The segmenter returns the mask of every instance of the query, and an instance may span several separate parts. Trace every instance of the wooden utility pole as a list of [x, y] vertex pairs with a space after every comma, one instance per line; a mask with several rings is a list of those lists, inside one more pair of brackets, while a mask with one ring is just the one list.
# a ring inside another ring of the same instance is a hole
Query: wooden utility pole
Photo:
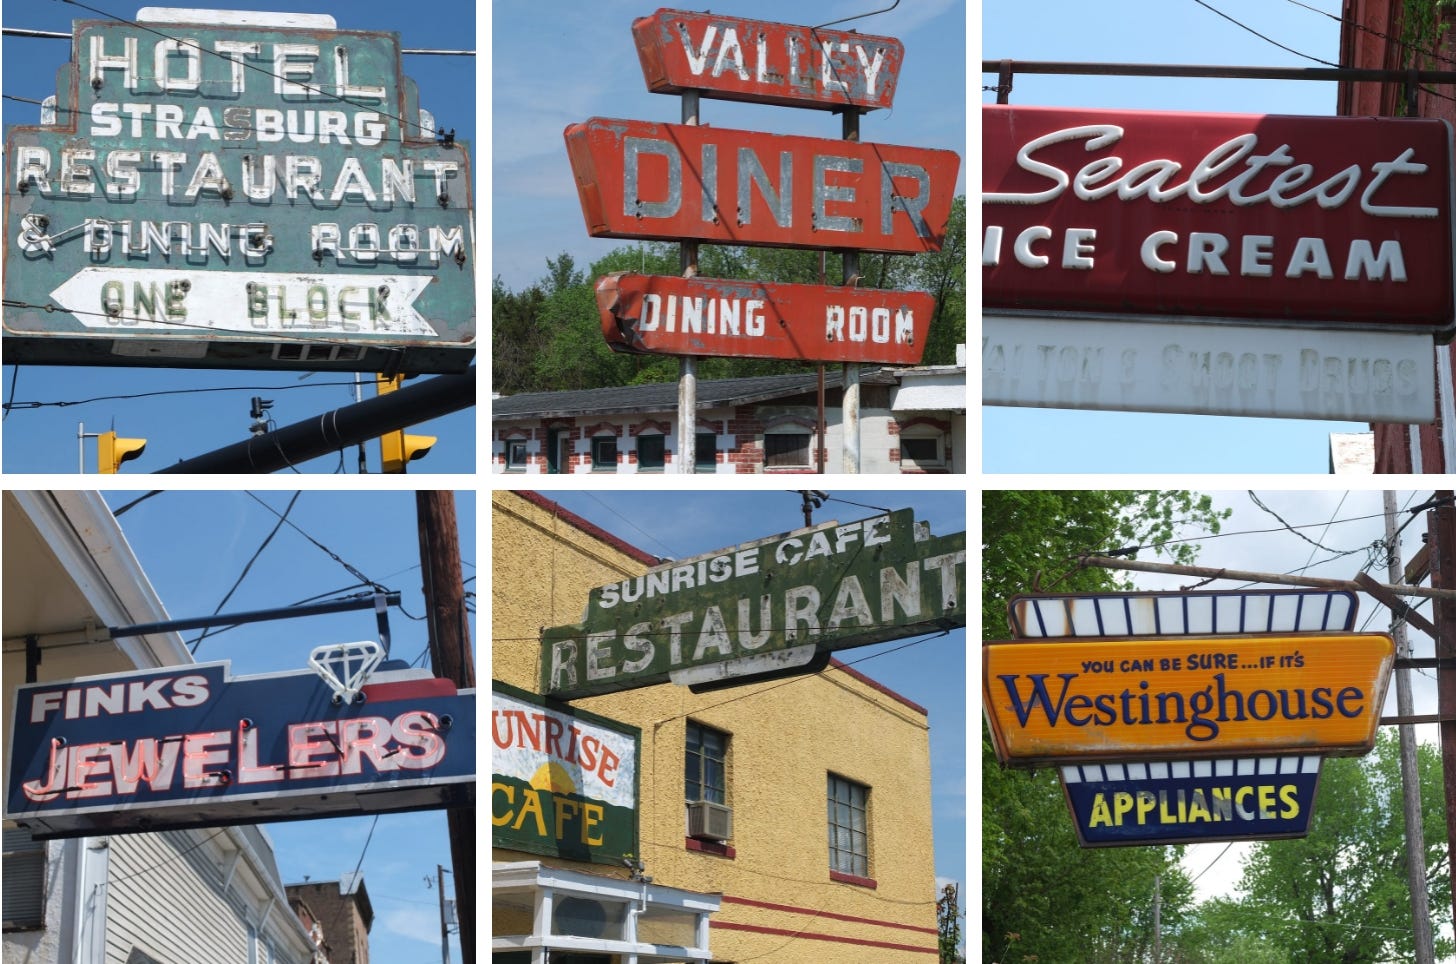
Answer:
[[[1448, 835], [1448, 867], [1452, 856], [1456, 856], [1456, 669], [1450, 661], [1456, 656], [1456, 603], [1445, 599], [1436, 599], [1433, 612], [1437, 632], [1435, 636], [1435, 654], [1437, 659], [1438, 711]], [[1451, 506], [1452, 490], [1435, 492], [1436, 500], [1448, 500], [1431, 511], [1428, 517], [1428, 544], [1432, 551], [1431, 576], [1433, 589], [1456, 589], [1456, 507]], [[1456, 891], [1453, 891], [1453, 908], [1456, 908]]]
[[[459, 688], [475, 688], [475, 673], [465, 605], [460, 552], [453, 493], [446, 491], [417, 491], [416, 499], [428, 636], [433, 671], [437, 677], [451, 680]], [[463, 964], [474, 964], [475, 886], [475, 807], [447, 809], [446, 814], [454, 877]]]
[[[1400, 756], [1405, 824], [1405, 850], [1407, 859], [1414, 932], [1414, 947], [1417, 964], [1434, 964], [1435, 959], [1424, 854], [1424, 834], [1416, 739], [1413, 725], [1404, 724], [1399, 727]], [[1387, 577], [1392, 584], [1402, 581], [1404, 573], [1397, 536], [1395, 492], [1384, 490], [1383, 497], [1387, 551]], [[1398, 716], [1409, 717], [1414, 713], [1408, 666], [1395, 668]], [[1405, 619], [1392, 616], [1391, 634], [1396, 644], [1396, 658], [1403, 660], [1411, 656]]]

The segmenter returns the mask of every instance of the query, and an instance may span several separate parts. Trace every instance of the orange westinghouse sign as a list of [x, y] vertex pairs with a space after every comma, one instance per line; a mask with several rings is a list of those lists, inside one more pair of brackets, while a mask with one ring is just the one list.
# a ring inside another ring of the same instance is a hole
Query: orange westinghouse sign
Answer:
[[1372, 747], [1395, 651], [1390, 636], [1378, 633], [1332, 633], [1326, 634], [992, 642], [983, 647], [983, 699], [999, 761], [1012, 767], [1087, 760], [1216, 756], [1283, 751], [1320, 752], [1332, 755], [1359, 755]]

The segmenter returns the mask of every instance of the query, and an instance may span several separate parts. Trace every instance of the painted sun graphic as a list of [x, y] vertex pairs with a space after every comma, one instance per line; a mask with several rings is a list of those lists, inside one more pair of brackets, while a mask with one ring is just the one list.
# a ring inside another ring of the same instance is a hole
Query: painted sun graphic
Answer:
[[557, 794], [571, 794], [577, 791], [576, 785], [563, 767], [557, 763], [551, 762], [542, 765], [537, 769], [530, 782], [532, 788]]

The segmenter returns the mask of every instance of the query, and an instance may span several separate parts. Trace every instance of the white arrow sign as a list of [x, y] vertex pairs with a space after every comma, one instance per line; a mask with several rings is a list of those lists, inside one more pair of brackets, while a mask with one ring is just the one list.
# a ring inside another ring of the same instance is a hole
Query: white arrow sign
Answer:
[[51, 292], [51, 298], [88, 328], [115, 331], [161, 330], [176, 332], [191, 329], [299, 336], [328, 335], [438, 336], [438, 331], [412, 306], [430, 280], [428, 276], [310, 274], [274, 272], [227, 272], [95, 267], [85, 267]]

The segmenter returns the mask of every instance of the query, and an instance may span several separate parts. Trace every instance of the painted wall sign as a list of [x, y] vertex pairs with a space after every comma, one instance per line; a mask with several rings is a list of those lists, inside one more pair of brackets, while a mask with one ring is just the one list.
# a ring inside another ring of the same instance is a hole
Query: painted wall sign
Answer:
[[600, 237], [703, 241], [713, 243], [912, 253], [941, 250], [961, 159], [949, 151], [640, 121], [595, 118], [568, 127], [564, 135], [589, 235]]
[[30, 827], [37, 836], [71, 836], [463, 806], [474, 802], [476, 704], [473, 690], [457, 691], [447, 680], [421, 679], [409, 673], [376, 673], [363, 689], [364, 701], [334, 706], [330, 689], [314, 671], [232, 677], [227, 662], [217, 662], [18, 686], [10, 738], [10, 761], [4, 816]]
[[1019, 638], [1158, 636], [1353, 631], [1359, 600], [1353, 591], [1290, 589], [1284, 590], [1253, 590], [1016, 595], [1008, 602], [1012, 634]]
[[583, 624], [545, 629], [542, 638], [542, 692], [567, 699], [662, 683], [705, 684], [803, 667], [831, 651], [965, 625], [965, 533], [934, 537], [915, 519], [911, 508], [844, 525], [832, 522], [743, 544], [657, 567], [642, 575], [591, 590]]
[[1085, 847], [1164, 844], [1300, 837], [1307, 835], [1312, 816], [1322, 759], [1317, 756], [1259, 758], [1062, 766], [1061, 778], [1080, 844]]
[[1352, 634], [1186, 637], [1082, 640], [994, 642], [983, 646], [983, 699], [999, 761], [1012, 767], [1106, 759], [1233, 756], [1284, 751], [1358, 756], [1373, 747], [1378, 719], [1393, 662], [1394, 646], [1388, 634]]
[[600, 278], [595, 286], [604, 337], [613, 350], [677, 355], [766, 358], [811, 361], [918, 365], [922, 356], [936, 301], [927, 293], [873, 289], [673, 277], [618, 273]]
[[751, 20], [710, 13], [663, 9], [634, 21], [632, 29], [647, 86], [653, 93], [676, 94], [692, 89], [710, 97], [791, 106], [836, 109], [851, 105], [864, 109], [891, 108], [904, 46], [896, 39], [844, 31]]
[[985, 314], [982, 335], [983, 403], [990, 405], [1408, 423], [1431, 423], [1435, 412], [1435, 366], [1431, 334], [1178, 322], [1101, 320]]
[[464, 145], [439, 143], [412, 81], [402, 75], [397, 34], [215, 22], [167, 23], [164, 29], [119, 22], [77, 21], [71, 61], [62, 71], [54, 125], [10, 128], [5, 151], [4, 287], [5, 361], [14, 362], [382, 371], [389, 357], [406, 371], [463, 371], [474, 357], [475, 317], [470, 162]]
[[1441, 120], [1108, 111], [983, 105], [983, 298], [986, 308], [1251, 318], [1449, 332], [1453, 324], [1451, 185], [1451, 127]]

